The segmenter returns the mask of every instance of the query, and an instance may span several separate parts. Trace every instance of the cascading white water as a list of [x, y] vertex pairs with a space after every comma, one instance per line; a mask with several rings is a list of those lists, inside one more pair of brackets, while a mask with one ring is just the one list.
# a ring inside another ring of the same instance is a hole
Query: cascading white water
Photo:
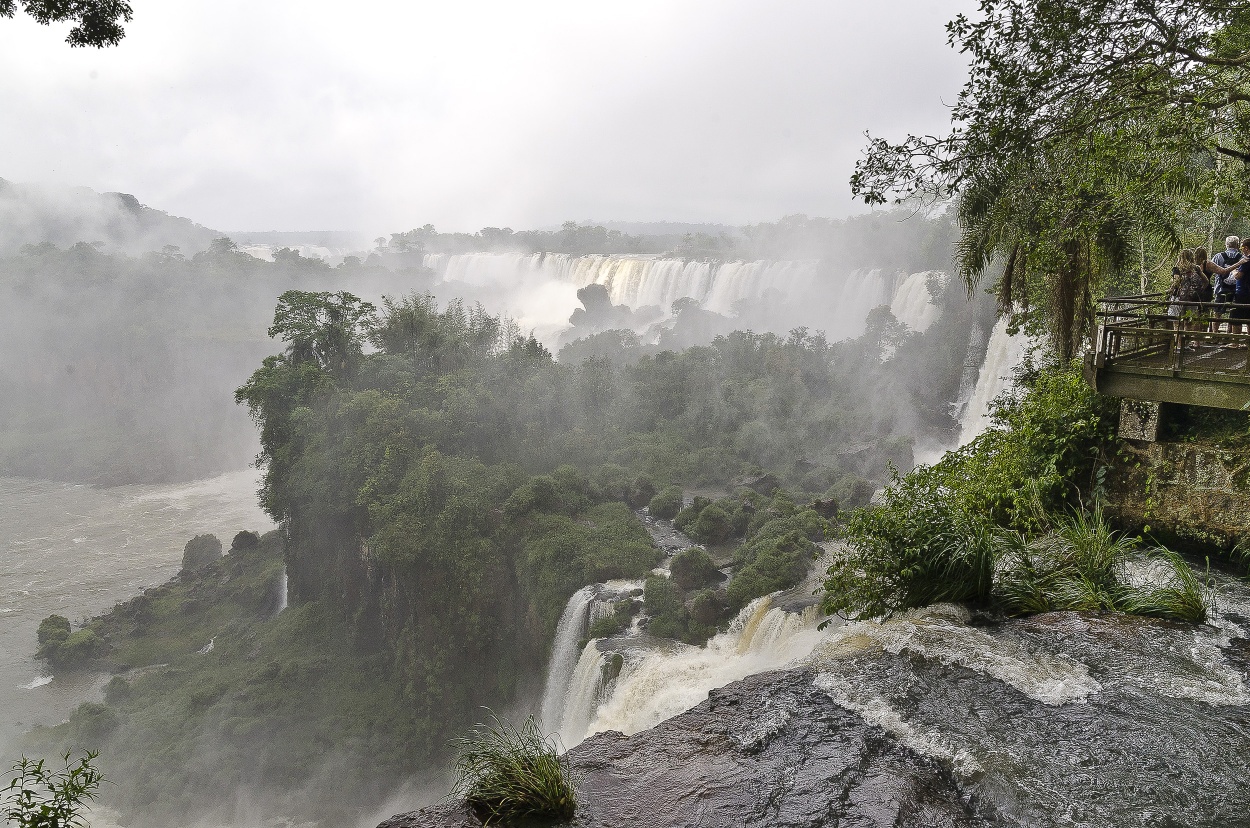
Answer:
[[1011, 388], [1014, 381], [1014, 371], [1024, 359], [1027, 354], [1030, 344], [1028, 337], [1022, 334], [1013, 336], [1008, 333], [1008, 320], [1005, 316], [998, 321], [990, 337], [985, 356], [972, 394], [961, 415], [960, 445], [966, 444], [984, 432], [990, 424], [988, 415], [990, 404], [1004, 392]]
[[602, 658], [594, 640], [587, 643], [578, 655], [577, 646], [595, 621], [613, 615], [618, 601], [626, 597], [640, 594], [644, 582], [639, 580], [614, 580], [588, 586], [571, 595], [558, 624], [541, 705], [541, 720], [547, 728], [556, 730], [563, 739], [566, 732], [575, 733], [579, 742], [589, 719], [581, 720], [594, 708], [602, 683]]
[[569, 599], [558, 623], [547, 673], [540, 715], [545, 726], [549, 728], [560, 722], [565, 705], [565, 698], [578, 655], [578, 645], [586, 631], [588, 611], [597, 591], [597, 585], [590, 585], [579, 590]]
[[721, 314], [731, 314], [735, 301], [760, 295], [767, 289], [802, 290], [810, 287], [816, 275], [816, 263], [811, 261], [763, 261], [743, 262], [693, 261], [638, 255], [579, 255], [548, 253], [471, 253], [467, 254], [427, 254], [423, 263], [447, 282], [459, 282], [480, 287], [554, 282], [572, 285], [575, 290], [595, 283], [607, 287], [613, 303], [636, 308], [655, 304], [666, 312], [677, 298], [687, 297], [697, 299], [708, 309]]
[[582, 740], [590, 723], [590, 719], [600, 702], [604, 688], [604, 654], [599, 651], [596, 641], [590, 641], [584, 648], [570, 679], [565, 697], [558, 731], [562, 745], [573, 746]]
[[423, 261], [449, 289], [462, 285], [466, 293], [475, 294], [494, 312], [511, 314], [522, 327], [553, 341], [577, 306], [576, 290], [594, 283], [606, 287], [612, 304], [636, 309], [654, 305], [665, 317], [676, 300], [685, 297], [696, 299], [706, 310], [731, 317], [742, 300], [757, 299], [774, 290], [794, 301], [802, 296], [811, 318], [800, 323], [824, 330], [834, 340], [858, 335], [871, 308], [893, 302], [895, 278], [878, 270], [835, 271], [812, 261], [692, 261], [654, 256], [501, 253], [427, 254]]
[[945, 279], [945, 274], [932, 271], [912, 273], [903, 280], [895, 291], [890, 304], [892, 315], [914, 332], [925, 332], [940, 315], [940, 309], [934, 302], [928, 287], [929, 278]]
[[282, 613], [288, 606], [289, 592], [288, 572], [284, 564], [279, 585], [279, 602], [275, 614]]
[[592, 643], [584, 652], [574, 682], [576, 693], [570, 691], [560, 734], [565, 745], [571, 747], [590, 734], [611, 729], [633, 734], [702, 702], [710, 690], [752, 674], [782, 666], [809, 653], [820, 639], [815, 613], [790, 613], [772, 606], [770, 596], [755, 600], [740, 612], [727, 632], [716, 635], [702, 648], [668, 642], [652, 647], [637, 647], [625, 650], [623, 669], [610, 688], [602, 687], [602, 656]]

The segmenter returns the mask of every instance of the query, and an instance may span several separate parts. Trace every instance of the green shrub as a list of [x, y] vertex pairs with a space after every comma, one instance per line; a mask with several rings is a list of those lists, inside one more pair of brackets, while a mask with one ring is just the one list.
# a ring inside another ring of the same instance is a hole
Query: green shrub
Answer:
[[192, 572], [211, 564], [222, 557], [222, 545], [219, 539], [213, 534], [195, 535], [184, 547], [182, 562], [182, 571], [187, 572]]
[[[880, 506], [857, 510], [846, 523], [847, 551], [829, 568], [824, 610], [859, 617], [870, 617], [942, 601], [987, 603], [994, 583], [995, 548], [1003, 543], [996, 526], [1022, 532], [999, 583], [999, 599], [1014, 612], [1030, 612], [1059, 600], [1069, 606], [1109, 606], [1115, 603], [1113, 580], [1097, 556], [1107, 554], [1106, 540], [1081, 539], [1084, 551], [1070, 549], [1056, 558], [1051, 553], [1064, 543], [1076, 541], [1076, 535], [1060, 526], [1055, 535], [1031, 542], [1054, 514], [1081, 503], [1082, 490], [1095, 480], [1093, 472], [1114, 431], [1113, 403], [1089, 389], [1076, 363], [1041, 370], [1019, 378], [1023, 393], [995, 402], [992, 427], [983, 434], [932, 466], [917, 468], [888, 486]], [[1087, 553], [1079, 567], [1071, 561]], [[1071, 579], [1058, 573], [1080, 573]]]
[[260, 543], [260, 536], [255, 532], [244, 530], [237, 533], [232, 540], [230, 548], [232, 552], [249, 550], [257, 548]]
[[669, 486], [662, 490], [652, 498], [648, 505], [648, 509], [651, 516], [659, 519], [672, 520], [682, 508], [683, 492], [680, 486]]
[[673, 519], [674, 527], [682, 532], [689, 533], [692, 526], [704, 509], [713, 503], [710, 499], [700, 496], [695, 496], [691, 504], [681, 509]]
[[721, 621], [725, 614], [725, 597], [716, 589], [700, 589], [690, 604], [690, 623], [692, 628], [696, 623], [703, 627], [715, 628]]
[[[1079, 512], [1054, 519], [1045, 532], [1031, 536], [1016, 532], [999, 532], [996, 543], [997, 561], [993, 592], [996, 603], [1010, 615], [1026, 615], [1051, 611], [1113, 611], [1192, 622], [1205, 621], [1208, 607], [1207, 592], [1191, 568], [1176, 554], [1164, 549], [1141, 550], [1137, 539], [1117, 533], [1102, 518], [1101, 514]], [[1122, 583], [1121, 574], [1132, 561], [1164, 563], [1170, 570], [1169, 583], [1162, 586], [1139, 586]]]
[[987, 603], [992, 582], [993, 554], [989, 526], [966, 512], [924, 467], [894, 482], [880, 508], [855, 510], [845, 524], [847, 546], [830, 567], [825, 584], [824, 611], [859, 618], [883, 616], [896, 611], [945, 601]]
[[688, 591], [703, 586], [719, 576], [716, 564], [702, 547], [691, 547], [675, 554], [670, 566], [672, 580], [684, 590]]
[[783, 535], [755, 542], [748, 563], [736, 572], [726, 591], [730, 609], [738, 611], [755, 598], [795, 586], [806, 576], [819, 548], [799, 531], [791, 531]]
[[58, 645], [47, 650], [47, 658], [53, 666], [63, 669], [80, 669], [86, 667], [95, 659], [103, 655], [108, 646], [92, 629], [81, 629], [70, 634]]
[[43, 658], [50, 658], [52, 653], [69, 637], [72, 629], [69, 620], [61, 615], [53, 614], [44, 619], [40, 624], [37, 633], [37, 641], [38, 645], [37, 656]]
[[652, 479], [644, 475], [634, 479], [629, 490], [627, 502], [632, 508], [638, 509], [647, 505], [658, 492]]
[[870, 481], [855, 475], [846, 475], [840, 479], [825, 492], [825, 497], [836, 500], [843, 508], [850, 509], [868, 506], [878, 487]]
[[587, 635], [587, 639], [593, 639], [608, 638], [619, 634], [623, 629], [623, 625], [616, 615], [610, 615], [596, 619], [589, 627]]
[[711, 544], [722, 544], [730, 538], [732, 529], [729, 515], [719, 506], [715, 504], [710, 504], [701, 511], [692, 526], [689, 527], [691, 536], [700, 541]]
[[576, 798], [572, 771], [566, 756], [561, 754], [556, 744], [542, 733], [534, 716], [529, 716], [519, 730], [505, 721], [494, 717], [491, 725], [479, 724], [471, 734], [456, 741], [457, 756], [455, 764], [456, 780], [453, 788], [487, 825], [507, 825], [526, 820], [570, 820], [576, 811]]
[[680, 589], [674, 582], [660, 575], [651, 575], [646, 579], [644, 589], [644, 609], [648, 615], [655, 617], [663, 614], [675, 612], [681, 608], [683, 601]]
[[653, 575], [646, 579], [644, 590], [644, 608], [649, 617], [646, 629], [651, 635], [678, 640], [685, 640], [688, 636], [687, 621], [684, 605], [684, 597], [679, 587], [672, 581], [662, 576]]
[[98, 746], [119, 726], [119, 715], [104, 704], [90, 702], [86, 702], [79, 705], [70, 716], [69, 722], [79, 742]]

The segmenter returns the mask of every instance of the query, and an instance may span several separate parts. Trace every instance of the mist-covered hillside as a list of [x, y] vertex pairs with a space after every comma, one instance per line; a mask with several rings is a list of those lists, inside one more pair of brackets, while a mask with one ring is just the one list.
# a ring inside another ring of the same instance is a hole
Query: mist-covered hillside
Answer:
[[347, 289], [374, 296], [424, 286], [419, 273], [372, 268], [336, 271], [319, 260], [295, 256], [269, 263], [242, 253], [225, 239], [191, 258], [175, 253], [148, 253], [138, 256], [104, 252], [81, 241], [63, 250], [50, 243], [26, 246], [20, 253], [0, 258], [0, 347], [7, 357], [0, 366], [0, 474], [111, 484], [187, 480], [246, 466], [257, 451], [255, 429], [232, 395], [272, 346], [267, 334], [276, 297], [295, 286], [310, 290]]
[[[906, 390], [907, 403], [894, 413], [899, 437], [940, 443], [949, 440], [964, 362], [980, 360], [974, 328], [985, 327], [987, 302], [969, 307], [960, 287], [936, 274], [949, 260], [950, 222], [943, 218], [905, 222], [892, 213], [838, 221], [793, 217], [716, 237], [685, 236], [686, 252], [723, 243], [717, 257], [696, 258], [676, 250], [618, 263], [638, 271], [633, 276], [603, 267], [614, 250], [665, 246], [673, 238], [633, 236], [599, 226], [566, 225], [559, 231], [481, 231], [475, 234], [442, 234], [429, 227], [393, 234], [364, 256], [343, 255], [334, 263], [272, 242], [351, 243], [353, 234], [240, 234], [245, 241], [270, 243], [269, 258], [186, 220], [138, 205], [132, 197], [77, 191], [57, 192], [5, 183], [0, 189], [0, 208], [16, 217], [0, 228], [10, 247], [0, 249], [0, 346], [9, 357], [0, 368], [0, 473], [64, 480], [112, 483], [184, 480], [245, 466], [257, 452], [255, 429], [232, 395], [274, 345], [266, 333], [277, 298], [287, 290], [347, 291], [379, 305], [383, 298], [428, 292], [444, 305], [462, 298], [469, 310], [477, 303], [572, 364], [604, 355], [619, 364], [703, 344], [740, 329], [786, 335], [793, 327], [834, 340], [860, 336], [869, 327], [888, 338], [901, 313], [913, 327], [944, 319], [943, 348], [891, 369]], [[807, 263], [739, 265], [729, 260], [765, 255], [778, 259], [809, 257]], [[843, 391], [875, 398], [888, 383], [881, 377], [866, 377], [863, 386]], [[894, 302], [894, 312], [868, 322], [872, 307]], [[507, 247], [543, 251], [524, 255], [483, 252]], [[929, 358], [935, 352], [951, 365], [934, 373]], [[625, 290], [645, 267], [645, 290]], [[438, 255], [449, 248], [475, 252]]]
[[24, 245], [46, 243], [67, 247], [80, 242], [94, 245], [105, 251], [135, 254], [161, 250], [167, 246], [177, 247], [182, 254], [190, 255], [206, 249], [211, 241], [222, 234], [185, 218], [181, 218], [142, 204], [133, 195], [115, 192], [99, 193], [86, 187], [68, 188], [18, 183], [0, 178], [0, 254], [14, 254]]

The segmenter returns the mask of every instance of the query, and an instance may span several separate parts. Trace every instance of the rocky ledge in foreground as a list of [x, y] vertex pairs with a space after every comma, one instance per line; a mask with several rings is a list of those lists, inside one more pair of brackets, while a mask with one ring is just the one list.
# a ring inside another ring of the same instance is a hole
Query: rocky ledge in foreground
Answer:
[[[965, 801], [948, 771], [841, 707], [813, 685], [813, 674], [805, 669], [760, 674], [711, 692], [707, 702], [630, 738], [614, 731], [595, 735], [569, 752], [579, 779], [577, 816], [571, 824], [591, 828], [777, 826], [802, 826], [967, 828], [983, 825]], [[463, 806], [450, 803], [390, 818], [378, 828], [476, 828], [482, 823]]]

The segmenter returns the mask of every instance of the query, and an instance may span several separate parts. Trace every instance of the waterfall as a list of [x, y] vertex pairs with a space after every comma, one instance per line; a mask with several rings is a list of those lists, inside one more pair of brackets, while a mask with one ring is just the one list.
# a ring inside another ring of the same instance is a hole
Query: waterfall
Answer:
[[593, 284], [605, 285], [613, 303], [635, 308], [656, 304], [666, 313], [676, 299], [689, 296], [700, 301], [706, 309], [729, 315], [736, 301], [760, 296], [772, 287], [789, 291], [811, 288], [816, 276], [816, 261], [693, 261], [644, 255], [580, 255], [549, 253], [471, 253], [467, 254], [426, 254], [423, 265], [435, 271], [444, 282], [459, 282], [478, 287], [531, 285], [543, 282], [566, 283], [577, 289]]
[[1024, 359], [1031, 343], [1026, 335], [1008, 335], [1008, 318], [1000, 318], [991, 334], [984, 359], [971, 396], [961, 415], [960, 445], [965, 444], [983, 433], [989, 426], [988, 414], [990, 405], [995, 399], [1010, 388], [1014, 381], [1014, 371]]
[[771, 605], [771, 597], [758, 598], [740, 612], [727, 631], [712, 637], [704, 648], [664, 641], [650, 641], [624, 650], [621, 674], [607, 687], [603, 682], [603, 654], [591, 643], [582, 654], [573, 683], [578, 689], [569, 693], [561, 729], [561, 739], [570, 748], [590, 734], [607, 730], [618, 730], [630, 734], [646, 729], [701, 702], [710, 690], [755, 673], [778, 668], [809, 653], [820, 639], [814, 607], [803, 613], [790, 613]]
[[541, 721], [549, 729], [558, 725], [565, 707], [565, 699], [578, 657], [578, 644], [586, 633], [588, 612], [598, 588], [596, 584], [579, 589], [569, 599], [558, 623], [545, 683], [541, 709]]
[[590, 723], [591, 717], [599, 705], [604, 688], [604, 654], [598, 649], [597, 641], [590, 641], [584, 648], [569, 682], [559, 725], [559, 733], [562, 744], [571, 746], [581, 741]]
[[930, 278], [945, 279], [945, 274], [933, 271], [925, 271], [911, 274], [904, 279], [895, 291], [890, 303], [891, 311], [895, 318], [914, 332], [924, 332], [940, 316], [940, 308], [933, 303], [928, 284]]
[[275, 615], [284, 611], [288, 606], [289, 585], [288, 576], [288, 572], [284, 563], [279, 585], [279, 600]]
[[976, 389], [977, 382], [987, 349], [986, 334], [983, 325], [978, 321], [974, 325], [969, 337], [963, 369], [958, 394], [952, 410], [955, 417], [962, 422], [963, 416]]
[[[602, 687], [602, 658], [595, 640], [588, 642], [578, 654], [577, 647], [595, 621], [613, 615], [618, 601], [641, 592], [644, 582], [640, 580], [613, 580], [582, 588], [570, 598], [558, 624], [543, 694], [541, 709], [542, 722], [547, 729], [558, 731], [563, 739], [566, 733], [574, 733], [579, 742], [587, 727], [589, 711], [593, 711]], [[636, 636], [636, 630], [624, 632], [623, 637]]]
[[[779, 261], [697, 261], [645, 255], [579, 255], [548, 253], [470, 253], [466, 254], [426, 254], [422, 263], [436, 273], [440, 284], [491, 305], [492, 312], [511, 314], [524, 329], [531, 329], [553, 340], [579, 305], [575, 291], [592, 284], [605, 286], [612, 303], [635, 310], [654, 305], [666, 317], [675, 301], [686, 296], [697, 300], [704, 309], [730, 317], [741, 301], [761, 298], [772, 290], [782, 293], [792, 304], [802, 299], [801, 324], [825, 330], [834, 340], [859, 335], [869, 310], [883, 304], [890, 304], [894, 295], [894, 279], [878, 270], [836, 271], [813, 260]], [[917, 303], [918, 313], [925, 314], [924, 307]]]

